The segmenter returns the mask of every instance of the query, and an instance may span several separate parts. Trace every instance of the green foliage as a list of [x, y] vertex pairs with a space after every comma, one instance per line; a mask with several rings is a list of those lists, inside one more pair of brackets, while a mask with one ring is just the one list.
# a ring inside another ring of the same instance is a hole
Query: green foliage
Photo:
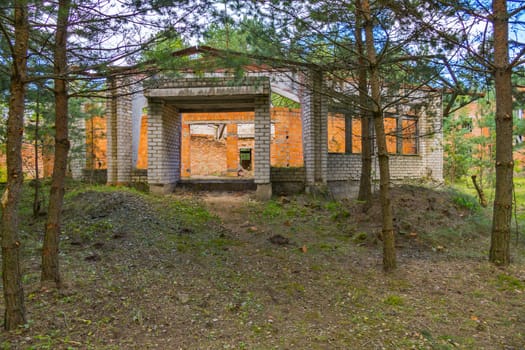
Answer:
[[359, 232], [353, 236], [352, 241], [357, 244], [361, 243], [367, 240], [368, 236], [369, 235], [365, 232]]
[[268, 219], [275, 219], [280, 217], [281, 216], [283, 211], [282, 207], [278, 202], [271, 200], [266, 205], [262, 213], [263, 217], [264, 217]]
[[273, 106], [276, 107], [282, 107], [294, 109], [298, 109], [300, 108], [300, 104], [285, 97], [281, 95], [272, 92], [271, 97], [271, 101]]
[[[494, 121], [493, 98], [489, 92], [485, 97], [474, 102], [469, 101], [465, 98], [459, 98], [456, 102], [459, 106], [468, 103], [475, 103], [473, 112], [469, 113], [467, 107], [461, 109], [456, 113], [447, 117], [444, 121], [444, 169], [446, 178], [452, 183], [461, 178], [466, 176], [477, 175], [482, 187], [484, 185], [483, 181], [488, 180], [491, 182], [493, 175], [493, 171], [492, 160], [494, 156], [495, 131]], [[485, 134], [488, 129], [488, 135]]]
[[0, 167], [0, 183], [7, 182], [7, 169], [4, 167]]
[[480, 210], [481, 208], [478, 202], [477, 198], [469, 194], [455, 190], [453, 189], [454, 190], [450, 190], [453, 192], [452, 199], [455, 204], [460, 207], [474, 212]]
[[404, 303], [404, 301], [402, 297], [397, 295], [389, 295], [389, 296], [384, 299], [383, 298], [383, 303], [387, 305], [394, 306], [402, 306]]
[[162, 33], [159, 37], [159, 41], [155, 45], [144, 50], [143, 55], [143, 62], [153, 62], [162, 66], [168, 65], [177, 66], [180, 64], [184, 63], [184, 59], [178, 58], [174, 58], [172, 55], [173, 52], [180, 50], [187, 46], [183, 39], [178, 36], [174, 36], [168, 33]]
[[516, 291], [515, 290], [521, 291], [525, 289], [525, 283], [518, 278], [505, 274], [499, 274], [496, 279], [496, 284], [500, 290]]
[[337, 221], [341, 220], [346, 219], [350, 216], [350, 213], [344, 206], [341, 202], [333, 201], [329, 202], [325, 204], [325, 209], [327, 209], [331, 214], [330, 216], [332, 220]]
[[245, 52], [249, 51], [248, 36], [248, 32], [243, 28], [231, 23], [220, 23], [222, 24], [212, 23], [204, 34], [203, 44], [213, 47], [213, 48], [224, 49], [241, 52]]

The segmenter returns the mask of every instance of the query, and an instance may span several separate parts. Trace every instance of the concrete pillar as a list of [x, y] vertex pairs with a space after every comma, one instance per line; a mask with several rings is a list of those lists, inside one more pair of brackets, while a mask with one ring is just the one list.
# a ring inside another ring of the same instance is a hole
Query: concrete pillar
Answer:
[[190, 124], [182, 124], [181, 147], [181, 177], [191, 177], [191, 135]]
[[227, 134], [226, 139], [226, 152], [227, 172], [227, 176], [237, 176], [237, 171], [239, 167], [239, 160], [238, 137], [238, 128], [237, 124], [227, 124], [226, 129]]
[[181, 157], [180, 153], [181, 139], [181, 116], [178, 110], [174, 107], [158, 100], [148, 100], [148, 182], [151, 192], [163, 194], [171, 193], [180, 177], [180, 173]]
[[117, 181], [117, 146], [116, 123], [117, 125], [116, 116], [116, 83], [113, 78], [108, 78], [108, 97], [106, 101], [106, 118], [107, 126], [106, 130], [107, 148], [107, 184], [115, 184]]
[[108, 184], [125, 185], [131, 183], [132, 159], [132, 100], [129, 86], [125, 86], [124, 81], [112, 79], [109, 83], [111, 98], [108, 100], [106, 108], [107, 122], [107, 140], [108, 144], [107, 151], [108, 175]]
[[268, 200], [271, 198], [272, 192], [270, 180], [270, 163], [271, 159], [270, 155], [271, 137], [271, 126], [270, 103], [270, 94], [266, 96], [262, 96], [255, 98], [255, 114], [254, 118], [255, 128], [255, 143], [254, 166], [255, 183], [257, 184], [257, 190], [256, 195], [259, 200]]
[[[78, 136], [71, 138], [71, 150], [79, 150], [76, 152], [70, 152], [69, 156], [70, 158], [70, 165], [72, 177], [75, 179], [82, 180], [83, 178], [83, 170], [86, 168], [87, 156], [86, 126], [86, 120], [83, 118], [78, 118], [74, 120], [72, 128]], [[42, 150], [42, 154], [46, 151]], [[44, 170], [44, 176], [46, 175]]]
[[306, 174], [307, 190], [316, 187], [326, 188], [327, 176], [327, 164], [328, 158], [327, 135], [327, 103], [326, 98], [323, 94], [323, 77], [322, 72], [312, 70], [307, 74], [306, 81], [306, 87], [302, 95], [301, 110], [303, 126], [303, 142], [304, 158]]

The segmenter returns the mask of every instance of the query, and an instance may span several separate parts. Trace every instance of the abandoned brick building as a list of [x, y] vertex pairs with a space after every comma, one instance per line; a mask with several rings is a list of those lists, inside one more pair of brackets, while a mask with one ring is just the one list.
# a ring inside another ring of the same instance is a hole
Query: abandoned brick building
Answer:
[[[325, 93], [327, 82], [322, 72], [303, 67], [295, 69], [271, 69], [265, 66], [252, 66], [246, 69], [242, 79], [223, 71], [198, 74], [185, 72], [171, 77], [160, 74], [145, 80], [133, 80], [130, 74], [110, 78], [110, 97], [107, 101], [106, 116], [95, 121], [86, 121], [87, 157], [73, 165], [73, 175], [81, 176], [83, 168], [107, 168], [107, 184], [147, 183], [152, 192], [169, 193], [177, 186], [193, 181], [230, 182], [242, 181], [255, 187], [258, 199], [268, 198], [274, 193], [297, 191], [328, 190], [337, 197], [353, 197], [359, 180], [361, 159], [360, 148], [361, 124], [353, 108], [343, 108]], [[423, 178], [443, 181], [443, 170], [441, 92], [422, 88], [416, 95], [419, 102], [407, 101], [388, 111], [385, 117], [392, 180]], [[279, 95], [298, 104], [301, 108], [272, 107], [272, 95]], [[104, 129], [101, 133], [107, 146], [95, 144], [93, 128]], [[206, 48], [191, 48], [184, 51], [187, 55], [202, 52]], [[377, 162], [374, 158], [373, 177], [378, 178]]]

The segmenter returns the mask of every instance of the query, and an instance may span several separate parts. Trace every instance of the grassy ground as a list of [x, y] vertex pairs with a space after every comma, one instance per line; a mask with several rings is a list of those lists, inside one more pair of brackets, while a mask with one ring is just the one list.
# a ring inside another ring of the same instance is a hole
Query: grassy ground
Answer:
[[[490, 212], [479, 208], [471, 195], [459, 190], [405, 186], [394, 191], [399, 270], [388, 276], [381, 271], [380, 214], [377, 203], [365, 214], [359, 203], [330, 201], [306, 196], [277, 198], [264, 204], [253, 200], [249, 194], [183, 193], [160, 197], [120, 188], [88, 187], [70, 183], [65, 206], [61, 253], [62, 271], [68, 287], [59, 291], [41, 289], [38, 281], [43, 217], [31, 219], [29, 188], [22, 208], [24, 279], [29, 320], [26, 327], [11, 333], [0, 333], [0, 348], [13, 349], [523, 349], [525, 345], [525, 255], [522, 243], [513, 247], [514, 264], [505, 270], [486, 263]], [[525, 197], [525, 182], [519, 179], [517, 187], [517, 198]], [[520, 216], [524, 201], [518, 198]]]

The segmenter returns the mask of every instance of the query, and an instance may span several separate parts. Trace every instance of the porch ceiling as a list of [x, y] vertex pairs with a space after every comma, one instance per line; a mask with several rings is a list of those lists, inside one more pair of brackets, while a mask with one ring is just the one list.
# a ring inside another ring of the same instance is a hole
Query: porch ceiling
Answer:
[[199, 97], [164, 97], [163, 100], [170, 104], [174, 105], [181, 113], [202, 112], [233, 112], [237, 111], [241, 112], [254, 111], [255, 96], [251, 95], [236, 95], [234, 96], [221, 96]]

